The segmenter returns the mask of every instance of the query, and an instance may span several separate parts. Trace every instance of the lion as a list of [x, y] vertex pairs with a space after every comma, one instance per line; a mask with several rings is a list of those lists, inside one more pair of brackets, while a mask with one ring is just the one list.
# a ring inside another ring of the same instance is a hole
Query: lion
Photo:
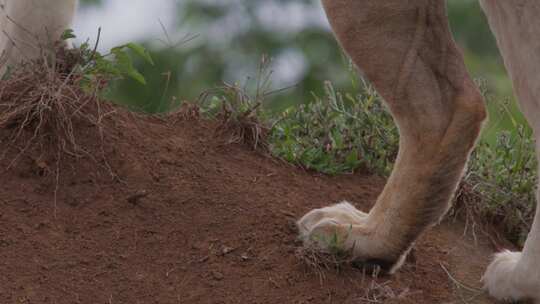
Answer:
[[[376, 263], [390, 273], [397, 272], [419, 236], [442, 219], [446, 213], [487, 116], [483, 98], [468, 72], [461, 53], [452, 36], [447, 18], [446, 0], [389, 0], [381, 1], [359, 0], [321, 0], [333, 30], [342, 47], [366, 78], [372, 83], [387, 105], [399, 129], [400, 135], [399, 151], [394, 169], [375, 205], [367, 214], [346, 202], [310, 211], [297, 222], [301, 238], [306, 246], [315, 246], [320, 250], [326, 250], [329, 244], [325, 239], [337, 239], [342, 249], [350, 251], [357, 260]], [[537, 142], [537, 154], [540, 154], [540, 13], [540, 3], [536, 0], [480, 0], [503, 57], [522, 109], [535, 134]], [[0, 45], [8, 65], [39, 56], [39, 45], [50, 41], [70, 26], [77, 6], [77, 0], [0, 0], [2, 34], [0, 38]], [[538, 208], [535, 220], [522, 252], [506, 251], [496, 254], [482, 279], [488, 292], [494, 297], [501, 300], [531, 299], [540, 304], [540, 272], [537, 268], [540, 263], [540, 216]]]

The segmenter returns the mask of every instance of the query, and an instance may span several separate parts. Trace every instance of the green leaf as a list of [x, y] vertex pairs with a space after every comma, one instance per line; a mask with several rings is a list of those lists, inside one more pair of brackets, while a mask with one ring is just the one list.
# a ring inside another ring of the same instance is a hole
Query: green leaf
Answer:
[[149, 64], [154, 65], [154, 62], [150, 54], [147, 49], [140, 45], [135, 43], [129, 43], [125, 45], [125, 46], [139, 56], [149, 63]]
[[144, 77], [141, 73], [137, 71], [133, 65], [132, 61], [128, 54], [126, 53], [122, 47], [118, 47], [110, 51], [114, 54], [116, 62], [116, 67], [120, 72], [121, 74], [126, 75], [131, 78], [142, 84], [146, 85], [146, 81]]

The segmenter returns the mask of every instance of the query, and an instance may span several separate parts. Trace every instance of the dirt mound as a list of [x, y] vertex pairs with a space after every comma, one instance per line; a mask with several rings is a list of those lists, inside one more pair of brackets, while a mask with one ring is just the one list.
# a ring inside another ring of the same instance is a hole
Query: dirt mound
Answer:
[[0, 190], [0, 303], [357, 303], [443, 303], [447, 302], [490, 303], [478, 289], [480, 276], [491, 252], [486, 240], [479, 236], [476, 240], [464, 235], [464, 225], [460, 223], [443, 223], [420, 240], [404, 268], [394, 277], [373, 276], [358, 268], [346, 267], [339, 270], [308, 267], [297, 254], [298, 244], [294, 221], [310, 209], [345, 200], [353, 201], [361, 210], [368, 210], [385, 184], [383, 179], [363, 174], [335, 177], [327, 177], [306, 172], [255, 152], [244, 145], [232, 144], [217, 129], [219, 124], [198, 119], [177, 117], [164, 120], [158, 118], [138, 117], [112, 106], [100, 122], [100, 133], [90, 120], [76, 120], [71, 131], [81, 149], [64, 149], [57, 141], [43, 140], [28, 148], [24, 144], [36, 134], [22, 129], [17, 145], [13, 143], [14, 126], [0, 128], [0, 141], [4, 153], [1, 161]]

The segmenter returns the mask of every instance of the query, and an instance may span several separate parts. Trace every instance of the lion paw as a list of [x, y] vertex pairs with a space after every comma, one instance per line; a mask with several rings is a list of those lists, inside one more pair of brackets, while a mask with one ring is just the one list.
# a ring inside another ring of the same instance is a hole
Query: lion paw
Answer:
[[368, 227], [368, 214], [358, 210], [348, 202], [343, 202], [332, 206], [313, 210], [300, 219], [297, 223], [299, 231], [300, 237], [303, 241], [305, 247], [314, 247], [323, 252], [332, 254], [341, 253], [345, 253], [349, 255], [356, 261], [365, 262], [378, 264], [387, 271], [392, 272], [401, 266], [403, 260], [400, 255], [391, 255], [393, 253], [383, 247], [384, 240], [379, 240], [373, 231], [374, 229]]
[[297, 222], [301, 239], [303, 240], [305, 245], [316, 244], [322, 250], [326, 250], [330, 251], [336, 249], [347, 251], [351, 250], [354, 244], [350, 241], [354, 238], [351, 234], [353, 227], [361, 226], [367, 217], [367, 214], [358, 210], [348, 202], [342, 202], [342, 203], [327, 207], [310, 211]]
[[539, 284], [537, 270], [535, 269], [525, 269], [517, 268], [523, 253], [518, 252], [505, 251], [495, 255], [494, 259], [487, 269], [482, 279], [484, 283], [484, 288], [488, 291], [490, 295], [499, 300], [508, 301], [512, 301], [533, 299], [540, 302]]

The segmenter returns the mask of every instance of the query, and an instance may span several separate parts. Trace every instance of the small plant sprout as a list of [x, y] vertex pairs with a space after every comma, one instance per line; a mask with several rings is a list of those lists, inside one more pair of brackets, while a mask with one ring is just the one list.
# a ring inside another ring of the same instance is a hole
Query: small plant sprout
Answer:
[[[91, 46], [87, 40], [74, 50], [79, 53], [78, 55], [79, 59], [78, 64], [74, 69], [78, 74], [82, 75], [81, 82], [82, 87], [86, 89], [90, 89], [96, 86], [100, 89], [106, 87], [110, 81], [119, 79], [130, 78], [143, 85], [147, 84], [145, 78], [134, 66], [130, 53], [141, 58], [149, 64], [154, 65], [154, 62], [149, 52], [143, 46], [133, 42], [125, 44], [112, 48], [108, 54], [102, 54], [96, 50], [100, 40], [101, 30], [99, 28], [95, 46]], [[62, 36], [63, 40], [76, 38], [76, 36], [70, 28], [64, 32]]]

